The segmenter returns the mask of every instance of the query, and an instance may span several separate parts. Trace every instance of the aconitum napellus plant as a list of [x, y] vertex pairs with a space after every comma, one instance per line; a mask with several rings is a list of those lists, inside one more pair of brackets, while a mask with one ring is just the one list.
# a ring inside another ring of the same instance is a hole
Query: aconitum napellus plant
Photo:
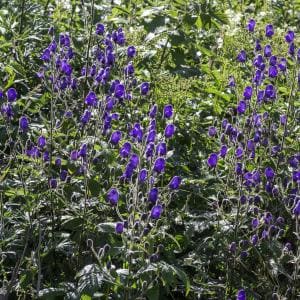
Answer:
[[[165, 235], [163, 220], [168, 215], [168, 205], [180, 187], [181, 176], [166, 177], [169, 143], [176, 133], [176, 126], [174, 122], [174, 110], [172, 105], [158, 106], [153, 98], [151, 82], [135, 77], [135, 60], [139, 51], [132, 45], [127, 45], [125, 33], [121, 27], [111, 31], [103, 24], [98, 23], [90, 37], [86, 53], [78, 53], [69, 33], [58, 33], [49, 29], [48, 46], [42, 50], [39, 58], [41, 63], [36, 75], [40, 82], [41, 101], [38, 114], [33, 115], [23, 109], [19, 109], [18, 100], [23, 95], [12, 86], [1, 94], [5, 101], [1, 107], [1, 116], [7, 123], [7, 140], [16, 126], [20, 138], [6, 149], [18, 159], [20, 184], [25, 199], [26, 191], [34, 191], [38, 187], [41, 192], [36, 194], [37, 209], [34, 213], [39, 215], [39, 208], [49, 216], [49, 222], [39, 221], [39, 228], [54, 249], [59, 241], [57, 237], [58, 232], [72, 229], [59, 211], [67, 208], [72, 202], [73, 214], [77, 215], [80, 234], [71, 246], [74, 254], [83, 252], [88, 253], [90, 265], [86, 266], [72, 258], [74, 266], [79, 264], [84, 272], [92, 266], [97, 269], [107, 287], [107, 294], [118, 292], [129, 300], [145, 294], [155, 285], [156, 271], [160, 262]], [[32, 167], [32, 172], [22, 171], [29, 163]], [[12, 164], [8, 156], [3, 158], [7, 165]], [[44, 283], [42, 278], [38, 287], [42, 288]], [[80, 61], [81, 65], [79, 70], [75, 61]]]
[[[269, 276], [271, 291], [286, 297], [294, 297], [299, 284], [300, 268], [299, 258], [300, 252], [300, 229], [299, 225], [300, 211], [300, 129], [299, 125], [300, 55], [299, 40], [296, 33], [290, 29], [280, 39], [276, 35], [276, 28], [271, 24], [266, 24], [264, 32], [257, 30], [255, 19], [251, 19], [246, 28], [250, 48], [238, 50], [234, 59], [239, 66], [238, 76], [230, 75], [227, 92], [231, 95], [234, 102], [227, 111], [222, 120], [209, 128], [208, 135], [214, 142], [214, 147], [206, 162], [211, 173], [215, 175], [222, 187], [213, 205], [226, 226], [227, 256], [228, 278], [237, 289], [243, 284], [242, 278], [234, 278], [232, 268], [240, 269], [239, 273], [249, 265], [249, 269], [253, 268], [252, 264], [257, 264], [255, 271], [258, 277], [253, 272], [253, 280], [259, 280], [265, 276]], [[243, 288], [237, 295], [237, 299], [246, 299], [246, 293]], [[272, 262], [279, 265], [282, 272], [274, 272]], [[290, 264], [286, 263], [285, 259], [290, 259]], [[254, 291], [260, 293], [259, 289]], [[250, 290], [249, 295], [253, 295]]]

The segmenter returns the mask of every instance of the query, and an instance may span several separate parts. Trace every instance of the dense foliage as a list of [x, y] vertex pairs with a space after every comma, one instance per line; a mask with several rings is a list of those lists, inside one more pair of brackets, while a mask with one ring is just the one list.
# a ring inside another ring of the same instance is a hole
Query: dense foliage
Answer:
[[1, 0], [0, 5], [0, 298], [11, 299], [296, 299], [300, 297], [300, 36], [300, 4], [299, 0], [287, 1], [165, 1], [104, 1]]

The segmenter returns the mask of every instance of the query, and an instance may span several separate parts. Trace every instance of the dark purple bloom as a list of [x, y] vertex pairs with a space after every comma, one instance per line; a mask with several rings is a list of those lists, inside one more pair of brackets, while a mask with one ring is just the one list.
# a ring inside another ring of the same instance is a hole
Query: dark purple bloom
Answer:
[[169, 183], [169, 185], [168, 185], [170, 189], [174, 190], [179, 188], [181, 182], [181, 178], [178, 176], [174, 176]]
[[143, 133], [143, 131], [141, 125], [139, 123], [135, 123], [129, 134], [131, 136], [135, 138], [140, 142], [142, 141]]
[[228, 86], [232, 88], [236, 86], [235, 80], [233, 76], [231, 75], [230, 77], [229, 75]]
[[55, 178], [51, 178], [49, 181], [49, 185], [51, 189], [55, 189], [57, 186], [57, 180]]
[[161, 214], [163, 210], [161, 205], [156, 205], [152, 208], [151, 213], [151, 218], [156, 219], [160, 218]]
[[254, 247], [257, 243], [259, 238], [257, 234], [253, 235], [251, 238], [251, 242]]
[[41, 56], [41, 60], [46, 61], [44, 62], [49, 62], [51, 57], [51, 53], [49, 49], [47, 47], [43, 52]]
[[71, 161], [72, 160], [74, 161], [78, 159], [78, 151], [76, 150], [72, 150], [70, 154]]
[[300, 171], [293, 171], [292, 178], [294, 182], [300, 183]]
[[277, 67], [275, 66], [270, 66], [268, 72], [270, 78], [274, 78], [277, 77], [278, 73]]
[[142, 169], [139, 173], [139, 181], [141, 182], [145, 182], [147, 178], [148, 172], [146, 169]]
[[44, 148], [46, 145], [46, 138], [44, 136], [40, 136], [38, 139], [37, 143], [40, 148]]
[[151, 118], [155, 118], [157, 111], [157, 106], [155, 103], [151, 108], [149, 112], [149, 117]]
[[254, 30], [256, 23], [254, 19], [250, 19], [247, 25], [247, 30], [250, 32], [254, 32]]
[[118, 222], [117, 224], [116, 222], [115, 230], [117, 234], [119, 234], [123, 233], [124, 228], [124, 224], [122, 222]]
[[245, 50], [241, 50], [239, 54], [237, 56], [237, 60], [242, 63], [246, 62], [246, 58], [247, 58], [246, 52]]
[[292, 156], [289, 160], [289, 163], [291, 167], [296, 169], [298, 166], [299, 162], [296, 156]]
[[274, 171], [271, 167], [267, 167], [266, 169], [265, 167], [265, 176], [267, 179], [268, 180], [273, 181], [271, 180], [275, 177], [275, 173]]
[[164, 133], [166, 138], [170, 138], [174, 135], [175, 131], [175, 127], [174, 124], [168, 124], [165, 129]]
[[210, 137], [214, 137], [217, 133], [217, 131], [216, 127], [212, 126], [210, 126], [208, 130], [208, 134]]
[[158, 197], [158, 188], [155, 187], [151, 189], [148, 196], [148, 200], [153, 203], [155, 203], [157, 201]]
[[111, 136], [110, 141], [113, 145], [117, 145], [118, 144], [122, 137], [122, 135], [121, 131], [117, 130], [118, 131], [114, 131]]
[[24, 132], [28, 130], [29, 126], [29, 122], [26, 116], [22, 116], [19, 121], [19, 126], [20, 130]]
[[163, 113], [165, 118], [171, 118], [173, 114], [173, 106], [170, 104], [166, 105], [165, 105], [164, 109], [164, 113]]
[[59, 157], [55, 159], [55, 165], [59, 167], [60, 167], [62, 162], [61, 159], [61, 157], [60, 159]]
[[148, 158], [153, 156], [154, 148], [154, 146], [155, 148], [154, 143], [151, 143], [147, 144], [145, 152], [145, 156]]
[[140, 159], [139, 161], [139, 156], [137, 154], [133, 153], [130, 158], [129, 163], [130, 166], [134, 169], [138, 166]]
[[250, 100], [252, 96], [252, 88], [251, 86], [247, 86], [244, 90], [244, 91], [243, 95], [245, 100]]
[[286, 72], [287, 66], [287, 60], [285, 58], [281, 58], [279, 63], [278, 66], [279, 69], [284, 72], [285, 70]]
[[255, 46], [255, 50], [258, 51], [262, 50], [262, 48], [259, 40], [257, 38]]
[[133, 62], [129, 62], [127, 66], [124, 68], [124, 72], [126, 76], [130, 76], [134, 74], [134, 67], [132, 63]]
[[226, 145], [222, 145], [219, 153], [222, 158], [224, 158], [226, 156], [227, 152], [228, 149]]
[[96, 106], [98, 102], [98, 100], [96, 94], [92, 91], [90, 91], [86, 97], [85, 100], [85, 104], [87, 104], [89, 106]]
[[165, 142], [161, 142], [157, 145], [156, 150], [156, 154], [162, 156], [166, 155], [167, 151], [167, 147]]
[[61, 181], [65, 181], [67, 177], [68, 173], [68, 171], [66, 170], [62, 170], [60, 173], [60, 177]]
[[14, 88], [9, 88], [6, 93], [8, 101], [10, 102], [14, 102], [17, 98], [18, 95], [16, 89]]
[[287, 121], [287, 116], [285, 115], [280, 115], [280, 121], [281, 125], [285, 125]]
[[141, 95], [147, 95], [149, 91], [150, 87], [150, 86], [149, 82], [143, 82], [140, 87], [140, 91]]
[[156, 130], [154, 129], [155, 130], [150, 130], [150, 132], [148, 133], [146, 142], [147, 144], [155, 141], [156, 135]]
[[210, 168], [215, 168], [217, 164], [218, 160], [218, 155], [216, 153], [212, 153], [207, 160], [207, 163]]
[[107, 201], [111, 203], [112, 205], [116, 205], [118, 203], [119, 197], [119, 193], [117, 189], [115, 188], [111, 188], [108, 193], [107, 196]]
[[124, 98], [125, 94], [125, 86], [122, 84], [117, 84], [115, 87], [114, 93], [116, 98]]
[[277, 62], [277, 56], [273, 55], [272, 55], [269, 60], [269, 64], [272, 66], [275, 66]]
[[299, 216], [300, 214], [300, 200], [298, 200], [293, 210], [293, 214], [297, 216]]
[[266, 45], [264, 49], [264, 56], [266, 57], [270, 57], [272, 54], [272, 49], [270, 45]]
[[268, 98], [271, 99], [275, 99], [276, 97], [276, 92], [275, 87], [271, 84], [270, 84], [266, 86], [265, 91], [265, 96], [268, 100]]
[[131, 145], [129, 142], [125, 142], [121, 148], [120, 151], [120, 156], [124, 158], [128, 157], [131, 151], [132, 146]]
[[244, 114], [247, 108], [247, 104], [244, 100], [240, 100], [238, 105], [237, 110], [238, 114]]
[[79, 156], [84, 158], [85, 156], [86, 158], [87, 152], [87, 144], [83, 144], [78, 152], [78, 154]]
[[289, 44], [288, 53], [292, 56], [294, 56], [295, 52], [295, 45], [293, 42]]
[[89, 121], [91, 117], [91, 112], [89, 110], [85, 110], [84, 114], [82, 115], [80, 120], [83, 125], [87, 124]]
[[129, 46], [127, 49], [127, 56], [131, 58], [134, 58], [132, 57], [136, 56], [136, 50], [134, 46]]
[[265, 35], [268, 37], [272, 37], [274, 35], [274, 31], [273, 26], [274, 25], [268, 24], [265, 29]]
[[285, 39], [287, 43], [289, 43], [293, 42], [295, 35], [293, 31], [289, 30], [285, 36]]
[[103, 24], [99, 23], [97, 24], [96, 25], [96, 29], [95, 31], [97, 35], [103, 35], [105, 30], [105, 28]]
[[259, 224], [259, 220], [256, 218], [254, 218], [251, 223], [253, 229], [257, 228]]
[[246, 300], [246, 293], [244, 289], [240, 289], [237, 294], [236, 299], [237, 300]]
[[154, 171], [157, 171], [155, 172], [160, 173], [164, 171], [165, 169], [166, 162], [164, 158], [160, 157], [161, 158], [157, 158], [154, 164], [154, 168], [153, 166]]

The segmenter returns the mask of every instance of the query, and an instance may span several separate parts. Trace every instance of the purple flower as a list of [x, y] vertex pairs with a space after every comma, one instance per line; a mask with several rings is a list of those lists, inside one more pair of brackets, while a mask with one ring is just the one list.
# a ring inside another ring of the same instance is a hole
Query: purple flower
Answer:
[[173, 106], [170, 104], [166, 105], [165, 105], [164, 109], [164, 113], [163, 114], [165, 118], [171, 118], [173, 114]]
[[119, 198], [119, 193], [117, 189], [115, 188], [111, 188], [108, 193], [106, 198], [108, 202], [109, 202], [113, 205], [117, 205]]
[[145, 154], [146, 158], [152, 157], [153, 155], [154, 147], [154, 143], [150, 143], [148, 144], [147, 145], [145, 150]]
[[174, 124], [168, 124], [165, 129], [164, 133], [166, 138], [170, 138], [174, 135], [175, 131], [175, 127]]
[[300, 214], [300, 199], [299, 199], [295, 206], [293, 210], [293, 214], [297, 216], [299, 216]]
[[83, 125], [87, 124], [89, 121], [91, 117], [91, 112], [89, 110], [85, 110], [84, 114], [82, 115], [80, 120]]
[[259, 40], [257, 38], [255, 45], [255, 50], [258, 51], [262, 50], [262, 48]]
[[227, 152], [228, 149], [226, 145], [222, 145], [220, 150], [219, 153], [222, 158], [224, 158], [226, 156]]
[[251, 86], [247, 86], [244, 90], [244, 91], [243, 95], [245, 100], [250, 100], [252, 96], [252, 88]]
[[160, 173], [164, 171], [165, 169], [166, 162], [164, 158], [160, 157], [161, 158], [157, 158], [154, 164], [154, 168], [153, 166], [154, 171], [157, 171], [155, 172]]
[[117, 84], [115, 87], [114, 93], [116, 98], [121, 99], [119, 98], [124, 98], [125, 94], [125, 86], [122, 84]]
[[251, 238], [251, 242], [254, 247], [257, 243], [258, 241], [258, 237], [259, 238], [257, 234], [253, 235]]
[[124, 224], [122, 222], [118, 222], [117, 224], [116, 222], [115, 231], [117, 234], [122, 234], [124, 229]]
[[275, 66], [270, 66], [268, 72], [270, 78], [274, 78], [277, 77], [278, 73], [277, 67]]
[[274, 31], [273, 26], [274, 25], [268, 24], [265, 29], [265, 35], [268, 37], [272, 37], [274, 35]]
[[266, 45], [264, 49], [264, 56], [266, 57], [270, 57], [272, 54], [272, 49], [270, 45]]
[[148, 200], [153, 203], [155, 203], [157, 201], [158, 197], [158, 188], [155, 187], [151, 189], [148, 195]]
[[90, 91], [86, 97], [85, 100], [85, 104], [87, 104], [89, 106], [96, 106], [98, 102], [98, 100], [96, 94], [92, 91]]
[[292, 56], [294, 56], [295, 52], [295, 45], [293, 42], [289, 44], [288, 53]]
[[246, 58], [247, 58], [246, 52], [245, 50], [241, 50], [239, 54], [237, 56], [237, 60], [242, 63], [246, 62]]
[[57, 180], [55, 178], [51, 178], [49, 181], [49, 186], [51, 189], [55, 189], [57, 186]]
[[240, 100], [238, 105], [237, 110], [238, 114], [244, 114], [247, 108], [247, 104], [244, 100]]
[[237, 294], [236, 299], [237, 300], [246, 300], [246, 293], [244, 289], [240, 289]]
[[253, 229], [257, 228], [259, 224], [259, 220], [256, 218], [254, 218], [251, 223]]
[[271, 99], [275, 99], [276, 97], [276, 92], [275, 87], [271, 84], [270, 84], [266, 86], [265, 91], [265, 96], [268, 100], [268, 98]]
[[300, 183], [300, 171], [293, 171], [292, 178], [294, 182]]
[[84, 158], [85, 156], [86, 158], [87, 152], [87, 144], [83, 144], [78, 152], [78, 154], [79, 156]]
[[181, 182], [181, 178], [178, 176], [174, 176], [169, 183], [169, 185], [168, 185], [170, 189], [174, 190], [179, 188]]
[[140, 91], [141, 95], [147, 95], [149, 91], [150, 87], [150, 86], [149, 82], [143, 82], [140, 87]]
[[147, 178], [148, 172], [146, 169], [142, 169], [139, 173], [139, 181], [141, 182], [145, 182]]
[[138, 155], [134, 153], [133, 153], [130, 158], [129, 163], [130, 167], [134, 169], [138, 166], [140, 160]]
[[97, 24], [96, 25], [96, 29], [95, 31], [97, 35], [103, 35], [105, 30], [105, 28], [103, 24], [99, 23]]
[[9, 88], [6, 93], [7, 98], [9, 102], [14, 102], [17, 98], [18, 95], [16, 89], [14, 88]]
[[60, 159], [59, 157], [55, 159], [55, 165], [59, 167], [60, 167], [62, 162], [61, 159], [61, 157]]
[[289, 43], [293, 42], [295, 35], [293, 31], [289, 30], [285, 36], [285, 39], [287, 43]]
[[62, 170], [60, 173], [60, 177], [61, 181], [65, 181], [67, 177], [68, 173], [68, 171], [66, 170]]
[[287, 60], [285, 58], [281, 58], [279, 64], [278, 63], [278, 67], [282, 72], [286, 71], [287, 67]]
[[287, 116], [285, 115], [280, 115], [280, 121], [281, 125], [285, 125], [287, 122]]
[[129, 46], [127, 49], [127, 56], [131, 58], [134, 58], [132, 57], [136, 56], [136, 50], [134, 46]]
[[254, 32], [254, 30], [256, 23], [254, 19], [250, 19], [247, 25], [247, 30], [250, 32]]
[[210, 137], [214, 137], [217, 133], [217, 129], [213, 126], [210, 126], [208, 130], [208, 134]]
[[235, 152], [236, 157], [239, 159], [243, 157], [243, 149], [240, 147], [238, 147]]
[[155, 219], [159, 219], [163, 210], [161, 205], [157, 205], [153, 206], [153, 207], [151, 211], [151, 218]]
[[24, 132], [28, 130], [29, 126], [29, 122], [26, 116], [22, 116], [19, 121], [19, 126], [20, 130]]
[[121, 131], [117, 130], [118, 131], [114, 131], [111, 136], [110, 141], [113, 145], [117, 145], [118, 144], [122, 137], [122, 135]]
[[162, 156], [166, 155], [167, 151], [167, 146], [165, 142], [160, 142], [156, 147], [156, 154], [160, 156]]
[[233, 76], [231, 75], [230, 77], [229, 75], [228, 86], [232, 88], [236, 86], [235, 80]]
[[215, 168], [217, 164], [218, 160], [218, 155], [216, 153], [212, 153], [207, 160], [207, 163], [210, 168]]
[[40, 136], [38, 139], [37, 143], [40, 148], [44, 148], [46, 145], [46, 138], [44, 136]]
[[157, 106], [155, 103], [151, 108], [149, 112], [149, 117], [151, 118], [155, 118], [157, 111]]
[[265, 167], [265, 177], [268, 179], [266, 180], [272, 181], [275, 176], [275, 172], [274, 171], [271, 167], [267, 167], [266, 169]]
[[41, 56], [41, 60], [46, 61], [44, 62], [49, 62], [51, 57], [51, 54], [50, 49], [46, 48], [43, 52]]
[[70, 154], [71, 161], [72, 160], [74, 161], [78, 159], [78, 151], [76, 150], [72, 150]]
[[129, 142], [125, 142], [121, 148], [120, 151], [120, 156], [124, 158], [128, 157], [131, 151], [132, 146], [131, 145]]

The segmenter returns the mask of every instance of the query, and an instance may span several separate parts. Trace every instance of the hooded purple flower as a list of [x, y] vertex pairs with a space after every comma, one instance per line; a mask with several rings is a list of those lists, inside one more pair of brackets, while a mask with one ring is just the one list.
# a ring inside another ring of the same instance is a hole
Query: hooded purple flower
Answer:
[[300, 171], [293, 171], [292, 178], [294, 182], [300, 183]]
[[8, 101], [10, 102], [14, 102], [17, 98], [18, 95], [16, 89], [14, 88], [9, 88], [6, 93]]
[[251, 86], [247, 86], [244, 90], [244, 91], [243, 95], [245, 100], [250, 100], [252, 96], [252, 88]]
[[149, 117], [151, 118], [155, 118], [157, 111], [157, 106], [155, 103], [151, 108], [149, 112]]
[[142, 169], [139, 173], [139, 181], [141, 182], [145, 182], [147, 178], [148, 172], [146, 169]]
[[273, 25], [269, 24], [267, 25], [266, 26], [265, 30], [265, 34], [267, 37], [271, 37], [275, 34], [274, 33]]
[[175, 127], [174, 124], [168, 124], [165, 129], [164, 133], [166, 138], [170, 138], [174, 135], [175, 131]]
[[287, 43], [290, 43], [294, 41], [294, 39], [295, 35], [293, 31], [289, 30], [285, 36], [285, 39]]
[[40, 136], [38, 139], [37, 143], [40, 148], [44, 148], [46, 145], [46, 138], [44, 136]]
[[76, 150], [72, 150], [70, 154], [71, 161], [72, 160], [74, 161], [78, 159], [78, 151]]
[[222, 145], [220, 150], [219, 153], [222, 158], [224, 158], [226, 156], [227, 152], [228, 149], [226, 145]]
[[270, 45], [266, 45], [264, 49], [264, 56], [266, 57], [270, 57], [272, 54], [272, 49]]
[[51, 178], [49, 181], [49, 186], [51, 189], [55, 189], [57, 186], [57, 180], [55, 178]]
[[170, 189], [174, 190], [179, 188], [181, 182], [181, 178], [178, 176], [174, 176], [169, 183], [169, 185], [168, 185]]
[[155, 187], [151, 189], [148, 195], [148, 200], [153, 203], [155, 203], [157, 201], [158, 197], [158, 188]]
[[239, 103], [237, 109], [238, 114], [244, 114], [247, 108], [247, 103], [243, 100], [239, 101]]
[[125, 86], [122, 84], [117, 84], [115, 87], [114, 93], [116, 98], [121, 99], [119, 98], [124, 98], [125, 94]]
[[118, 203], [119, 197], [119, 191], [115, 188], [111, 188], [108, 193], [107, 196], [107, 201], [111, 203], [112, 205], [116, 205]]
[[275, 176], [275, 172], [274, 171], [271, 167], [267, 167], [266, 169], [265, 167], [265, 176], [267, 179], [268, 180], [272, 181]]
[[164, 171], [165, 169], [166, 162], [164, 158], [160, 157], [158, 158], [157, 158], [154, 164], [154, 167], [153, 168], [155, 172], [160, 173]]
[[270, 78], [274, 78], [277, 77], [278, 73], [277, 67], [275, 66], [270, 66], [268, 72]]
[[20, 130], [24, 132], [28, 130], [29, 126], [29, 122], [26, 116], [22, 116], [19, 121], [19, 126]]
[[131, 151], [132, 146], [131, 145], [129, 142], [125, 142], [121, 148], [120, 151], [120, 155], [123, 159], [124, 158], [128, 157]]
[[136, 50], [134, 46], [129, 46], [127, 49], [127, 56], [131, 58], [134, 58], [132, 57], [136, 56]]
[[218, 155], [216, 153], [212, 153], [207, 160], [207, 163], [210, 168], [215, 168], [217, 164], [218, 160]]
[[247, 30], [250, 32], [254, 32], [254, 30], [256, 23], [254, 19], [250, 19], [247, 25]]
[[97, 24], [96, 25], [96, 29], [95, 31], [97, 35], [103, 35], [105, 30], [105, 28], [103, 24], [99, 23]]
[[217, 133], [217, 131], [216, 127], [212, 126], [210, 126], [208, 130], [208, 134], [210, 137], [214, 137]]
[[246, 300], [246, 293], [244, 289], [240, 289], [237, 294], [236, 299], [237, 300]]
[[300, 214], [300, 200], [299, 198], [293, 210], [293, 214], [297, 216], [299, 216]]
[[141, 95], [147, 95], [149, 91], [150, 87], [150, 86], [149, 82], [143, 82], [140, 87], [140, 91]]
[[159, 219], [161, 215], [163, 210], [161, 205], [156, 205], [152, 208], [151, 213], [151, 218], [155, 219]]
[[247, 58], [246, 52], [245, 50], [241, 50], [237, 56], [237, 60], [242, 63], [246, 62], [246, 58]]
[[173, 106], [170, 104], [166, 105], [165, 105], [164, 109], [164, 113], [163, 114], [165, 118], [171, 118], [173, 114]]
[[118, 222], [117, 224], [116, 222], [115, 231], [118, 235], [119, 234], [123, 233], [124, 228], [124, 224], [122, 222]]
[[167, 151], [167, 146], [165, 142], [160, 142], [156, 147], [156, 154], [160, 156], [162, 156], [166, 155]]
[[50, 49], [46, 48], [43, 52], [41, 56], [41, 60], [46, 61], [44, 62], [49, 62], [51, 57], [51, 54]]
[[89, 106], [96, 106], [98, 102], [98, 100], [96, 94], [92, 91], [90, 91], [86, 97], [85, 100], [85, 104], [87, 104]]
[[117, 130], [118, 131], [114, 131], [111, 136], [110, 141], [113, 145], [117, 145], [118, 144], [122, 137], [122, 135], [121, 131]]

